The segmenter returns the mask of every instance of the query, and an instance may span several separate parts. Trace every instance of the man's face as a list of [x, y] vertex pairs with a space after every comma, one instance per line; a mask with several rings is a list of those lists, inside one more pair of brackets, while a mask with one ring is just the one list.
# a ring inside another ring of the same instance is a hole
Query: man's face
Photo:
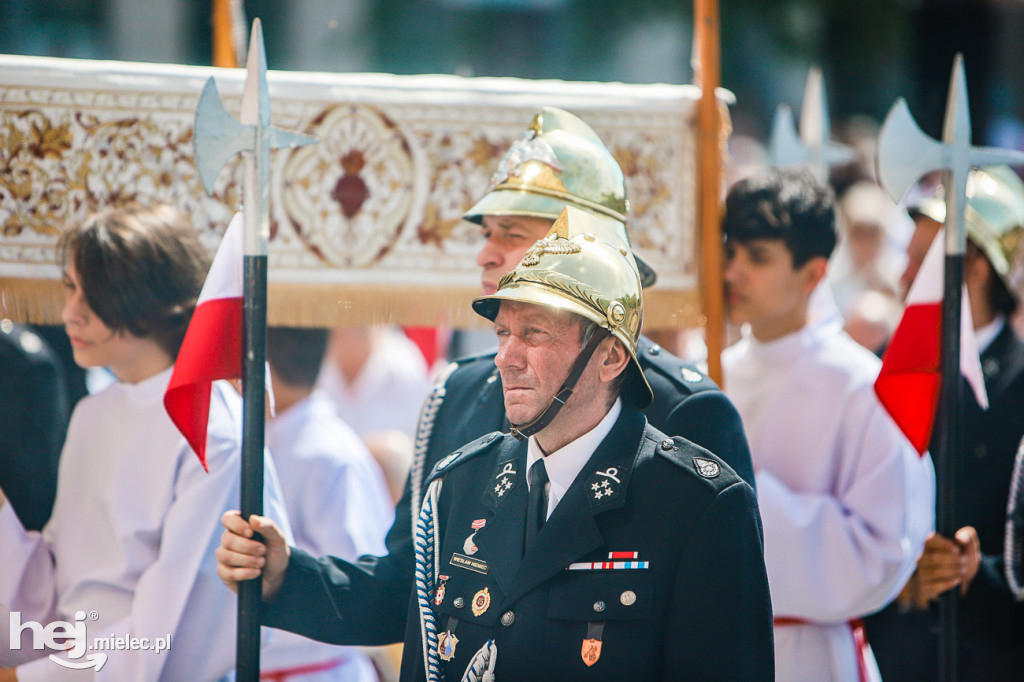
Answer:
[[726, 261], [724, 274], [728, 315], [730, 322], [737, 324], [749, 323], [755, 336], [762, 340], [771, 340], [801, 328], [806, 322], [807, 302], [816, 282], [812, 267], [816, 259], [812, 259], [801, 268], [793, 269], [792, 255], [782, 240], [757, 239], [740, 243], [733, 241], [726, 241]]
[[570, 313], [560, 313], [538, 305], [508, 301], [502, 301], [494, 323], [499, 345], [495, 363], [501, 375], [506, 413], [511, 423], [520, 424], [533, 420], [544, 410], [561, 385], [580, 352], [580, 320]]
[[906, 248], [907, 264], [905, 269], [900, 278], [900, 283], [902, 295], [904, 300], [911, 285], [916, 278], [931, 245], [941, 228], [941, 224], [927, 217], [920, 215], [914, 218], [915, 229]]
[[537, 241], [546, 235], [554, 221], [546, 218], [515, 216], [497, 216], [485, 215], [483, 219], [482, 226], [485, 239], [485, 243], [477, 255], [477, 263], [482, 268], [481, 283], [484, 296], [495, 292], [501, 277], [514, 269], [522, 259], [528, 249]]

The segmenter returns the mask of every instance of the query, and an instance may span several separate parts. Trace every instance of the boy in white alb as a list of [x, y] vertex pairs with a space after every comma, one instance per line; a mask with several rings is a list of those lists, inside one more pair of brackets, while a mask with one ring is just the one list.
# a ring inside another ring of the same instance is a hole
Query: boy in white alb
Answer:
[[728, 195], [723, 226], [726, 243], [726, 298], [731, 322], [747, 325], [742, 340], [723, 353], [726, 392], [739, 410], [751, 448], [765, 538], [765, 557], [775, 619], [776, 678], [788, 682], [862, 682], [880, 679], [858, 619], [884, 606], [899, 591], [911, 573], [933, 521], [934, 475], [929, 458], [919, 457], [878, 402], [872, 389], [880, 361], [844, 334], [837, 315], [812, 320], [808, 313], [810, 297], [824, 277], [836, 237], [833, 195], [807, 172], [771, 170], [738, 183]]
[[[163, 396], [206, 271], [207, 260], [197, 235], [182, 214], [168, 207], [108, 210], [63, 234], [61, 245], [66, 295], [62, 317], [78, 365], [109, 368], [118, 381], [100, 393], [82, 400], [73, 413], [60, 462], [55, 508], [42, 532], [26, 532], [0, 490], [0, 681], [120, 681], [218, 681], [234, 667], [236, 598], [217, 577], [214, 552], [219, 540], [219, 516], [238, 501], [240, 473], [241, 400], [228, 383], [218, 381], [212, 388], [207, 450], [208, 474], [164, 411]], [[265, 507], [287, 525], [273, 468], [268, 457]], [[50, 624], [63, 633], [61, 622], [84, 630], [84, 636], [50, 642], [35, 631]]]
[[[331, 554], [353, 562], [361, 555], [385, 555], [384, 537], [395, 515], [381, 470], [357, 434], [337, 415], [333, 402], [323, 391], [314, 389], [327, 342], [327, 329], [272, 327], [267, 331], [267, 358], [271, 372], [278, 411], [266, 426], [266, 443], [278, 470], [296, 546], [317, 555]], [[357, 648], [324, 644], [290, 632], [278, 630], [261, 655], [261, 677], [269, 682], [376, 682], [378, 676], [370, 659]]]

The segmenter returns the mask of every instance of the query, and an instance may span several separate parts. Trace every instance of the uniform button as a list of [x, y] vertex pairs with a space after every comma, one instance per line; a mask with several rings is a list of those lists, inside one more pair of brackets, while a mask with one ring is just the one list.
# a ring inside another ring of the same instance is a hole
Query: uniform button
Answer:
[[636, 593], [630, 590], [627, 590], [622, 593], [620, 597], [620, 602], [626, 606], [630, 606], [635, 603], [636, 599]]
[[673, 439], [665, 439], [661, 442], [660, 446], [664, 451], [668, 451], [672, 450], [675, 446]]
[[465, 600], [461, 597], [457, 597], [453, 602], [453, 606], [456, 608], [463, 608], [465, 604]]
[[606, 605], [604, 601], [596, 601], [593, 606], [594, 611], [600, 613], [605, 611]]
[[507, 627], [512, 625], [515, 620], [515, 614], [511, 611], [507, 611], [501, 616], [500, 620], [502, 625]]
[[661, 349], [658, 345], [654, 345], [648, 349], [648, 353], [652, 356], [657, 356], [661, 353]]
[[988, 453], [986, 444], [980, 443], [975, 446], [974, 451], [975, 456], [980, 459], [986, 458]]

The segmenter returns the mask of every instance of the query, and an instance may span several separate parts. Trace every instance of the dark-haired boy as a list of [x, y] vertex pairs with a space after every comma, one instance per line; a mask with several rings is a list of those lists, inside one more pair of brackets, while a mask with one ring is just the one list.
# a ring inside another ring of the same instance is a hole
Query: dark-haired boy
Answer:
[[746, 325], [743, 339], [723, 354], [727, 391], [743, 419], [754, 462], [765, 536], [765, 557], [775, 617], [776, 679], [849, 682], [878, 678], [877, 670], [857, 619], [885, 605], [907, 580], [933, 521], [934, 483], [930, 460], [919, 458], [876, 399], [872, 387], [880, 362], [846, 335], [836, 317], [814, 320], [809, 312], [811, 296], [825, 277], [828, 259], [837, 241], [833, 193], [804, 171], [771, 170], [738, 183], [727, 196], [723, 230], [726, 241], [725, 285], [730, 320]]

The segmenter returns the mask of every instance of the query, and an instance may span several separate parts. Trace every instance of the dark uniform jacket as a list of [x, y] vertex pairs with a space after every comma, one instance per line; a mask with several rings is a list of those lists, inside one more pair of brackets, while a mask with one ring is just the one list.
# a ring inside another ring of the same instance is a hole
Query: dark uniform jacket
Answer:
[[[439, 573], [445, 577], [441, 600], [430, 594], [441, 630], [451, 630], [458, 640], [453, 659], [446, 663], [448, 680], [459, 680], [474, 653], [490, 639], [497, 647], [496, 679], [502, 682], [517, 680], [768, 680], [774, 677], [771, 607], [763, 558], [760, 519], [753, 490], [719, 459], [682, 438], [670, 439], [649, 425], [639, 411], [625, 408], [611, 431], [584, 466], [539, 533], [533, 547], [523, 554], [527, 498], [526, 443], [498, 434], [482, 438], [436, 468], [430, 479], [443, 478], [437, 513]], [[425, 679], [418, 612], [414, 604], [408, 619], [402, 680]], [[571, 565], [607, 562], [611, 552], [637, 556], [625, 561], [644, 568], [566, 570]], [[596, 634], [602, 645], [596, 661], [589, 667], [583, 659], [583, 642]]]
[[[363, 557], [354, 564], [330, 557], [315, 558], [294, 548], [285, 582], [277, 599], [264, 610], [264, 623], [331, 643], [376, 645], [401, 641], [413, 580], [413, 555], [411, 531], [411, 495], [409, 481], [397, 507], [396, 518], [386, 538], [387, 557]], [[651, 424], [666, 434], [682, 436], [715, 453], [752, 486], [755, 480], [749, 450], [738, 411], [712, 381], [642, 336], [638, 345], [638, 358], [655, 396], [652, 403], [644, 412]], [[461, 361], [444, 384], [445, 398], [433, 418], [432, 435], [426, 447], [424, 478], [441, 458], [483, 435], [506, 427], [501, 381], [494, 364], [493, 353]], [[297, 612], [284, 605], [294, 602], [304, 604]]]
[[40, 530], [50, 517], [55, 497], [59, 456], [66, 432], [69, 412], [60, 363], [46, 343], [30, 329], [5, 320], [0, 327], [0, 486], [26, 530]]
[[[979, 533], [983, 562], [960, 606], [961, 680], [1021, 680], [1024, 674], [1024, 603], [1016, 603], [1005, 587], [1002, 558], [1004, 543], [1007, 499], [1016, 450], [1024, 433], [1024, 344], [1007, 324], [980, 356], [990, 407], [986, 412], [975, 402], [971, 389], [964, 384], [964, 448], [958, 466], [956, 526], [973, 525]], [[899, 614], [894, 605], [867, 620], [868, 634], [884, 680], [937, 680], [937, 619], [930, 613]]]

